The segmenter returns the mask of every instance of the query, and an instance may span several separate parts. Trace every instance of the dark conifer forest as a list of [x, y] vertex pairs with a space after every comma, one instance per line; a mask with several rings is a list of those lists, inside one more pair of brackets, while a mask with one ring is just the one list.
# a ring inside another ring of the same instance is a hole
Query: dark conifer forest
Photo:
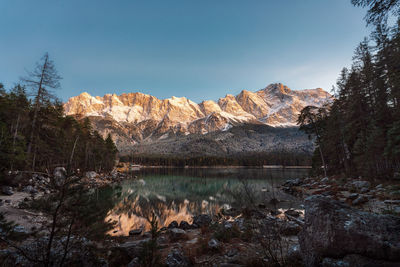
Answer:
[[72, 117], [64, 115], [62, 103], [55, 97], [51, 89], [58, 89], [60, 79], [53, 63], [46, 53], [34, 70], [25, 77], [21, 79], [21, 83], [8, 90], [0, 83], [0, 172], [2, 176], [6, 170], [20, 170], [43, 172], [51, 172], [56, 166], [63, 166], [70, 170], [86, 170], [109, 171], [114, 167], [117, 150], [110, 136], [105, 140], [95, 131], [91, 127], [88, 119], [78, 121]]
[[[399, 1], [352, 0], [352, 4], [369, 8], [366, 18], [367, 23], [374, 28], [370, 37], [363, 40], [354, 52], [352, 67], [343, 69], [337, 81], [337, 86], [333, 88], [335, 97], [334, 102], [321, 108], [307, 107], [303, 109], [298, 121], [301, 130], [316, 137], [316, 148], [313, 159], [313, 164], [315, 171], [322, 173], [325, 169], [328, 174], [360, 175], [366, 177], [389, 177], [399, 176], [400, 166], [400, 36]], [[397, 19], [397, 23], [388, 23], [389, 19]]]

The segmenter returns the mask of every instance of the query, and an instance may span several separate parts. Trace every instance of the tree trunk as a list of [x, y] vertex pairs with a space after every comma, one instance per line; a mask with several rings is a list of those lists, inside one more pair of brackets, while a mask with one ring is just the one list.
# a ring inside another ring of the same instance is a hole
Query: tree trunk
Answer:
[[[15, 156], [15, 147], [16, 139], [18, 132], [19, 123], [20, 119], [20, 114], [18, 114], [17, 120], [14, 133], [13, 138], [13, 156]], [[11, 168], [12, 171], [13, 169], [13, 160], [12, 158], [10, 169]]]
[[320, 136], [317, 125], [316, 124], [313, 119], [312, 121], [311, 119], [311, 121], [314, 126], [316, 134], [317, 141], [320, 154], [321, 160], [323, 165], [324, 173], [325, 177], [327, 177], [326, 165], [323, 153], [321, 147], [320, 140]]
[[48, 57], [46, 55], [45, 61], [42, 68], [41, 76], [39, 84], [39, 86], [35, 101], [35, 105], [34, 114], [32, 122], [32, 126], [29, 144], [28, 145], [27, 153], [28, 155], [31, 154], [32, 145], [34, 137], [34, 133], [37, 119], [38, 111], [40, 107], [40, 100], [42, 93], [42, 87], [44, 76], [45, 71], [47, 66]]

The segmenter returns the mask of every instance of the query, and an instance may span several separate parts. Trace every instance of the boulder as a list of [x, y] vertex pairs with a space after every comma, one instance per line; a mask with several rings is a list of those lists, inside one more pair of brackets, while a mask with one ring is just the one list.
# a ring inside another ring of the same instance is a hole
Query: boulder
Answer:
[[[300, 246], [296, 244], [297, 245], [291, 245], [288, 250], [287, 254], [287, 258], [289, 262], [294, 263], [299, 263], [302, 261], [302, 257], [301, 253]], [[295, 264], [292, 264], [292, 266], [295, 266]], [[301, 266], [301, 264], [298, 264], [298, 266]]]
[[324, 258], [342, 259], [349, 255], [357, 255], [371, 260], [384, 261], [388, 261], [400, 263], [400, 218], [389, 215], [380, 215], [361, 211], [352, 208], [338, 201], [318, 195], [309, 197], [305, 201], [305, 224], [298, 236], [305, 266], [321, 266]]
[[323, 183], [325, 183], [329, 182], [329, 178], [327, 177], [325, 177], [321, 179], [322, 184]]
[[364, 193], [362, 194], [369, 192], [369, 188], [368, 187], [364, 187], [360, 189], [360, 193]]
[[285, 211], [285, 214], [291, 216], [295, 217], [299, 217], [301, 213], [300, 212], [293, 209], [289, 209]]
[[178, 228], [178, 222], [176, 221], [172, 221], [168, 226], [169, 229], [176, 228]]
[[193, 217], [193, 224], [194, 224], [200, 227], [204, 226], [208, 226], [211, 222], [212, 220], [210, 216], [206, 214], [202, 214]]
[[281, 228], [280, 227], [280, 232], [282, 235], [289, 236], [293, 236], [298, 234], [301, 230], [301, 226], [296, 223], [292, 221], [288, 221], [284, 223], [283, 224]]
[[369, 188], [371, 184], [369, 181], [355, 181], [351, 183], [351, 185], [360, 190], [360, 189], [365, 188]]
[[89, 179], [93, 179], [99, 176], [98, 175], [95, 171], [88, 171], [90, 172], [86, 172], [85, 176]]
[[286, 181], [283, 185], [284, 186], [289, 186], [287, 187], [295, 186], [299, 186], [303, 183], [301, 179], [297, 178], [295, 179], [291, 179]]
[[130, 236], [139, 235], [142, 233], [143, 229], [144, 228], [140, 228], [138, 229], [134, 229], [129, 231], [129, 234]]
[[346, 256], [342, 259], [326, 258], [323, 259], [321, 265], [323, 267], [364, 267], [368, 266], [375, 267], [373, 266], [386, 267], [397, 267], [398, 263], [394, 262], [390, 262], [381, 260], [374, 260], [369, 258], [363, 257], [359, 255], [352, 254]]
[[179, 228], [185, 230], [192, 228], [190, 224], [189, 223], [185, 221], [181, 221], [179, 225]]
[[27, 186], [23, 189], [23, 191], [31, 194], [35, 194], [39, 192], [33, 187], [34, 186], [29, 185]]
[[368, 202], [368, 198], [365, 196], [361, 195], [359, 196], [354, 200], [352, 202], [353, 205], [360, 205], [365, 203]]
[[140, 266], [140, 261], [138, 257], [135, 258], [128, 263], [127, 267], [140, 267], [141, 265]]
[[28, 234], [28, 232], [23, 226], [17, 225], [13, 228], [13, 230], [14, 232], [20, 234]]
[[171, 241], [176, 241], [184, 239], [187, 239], [187, 235], [185, 231], [181, 229], [177, 228], [173, 228], [168, 230], [169, 238], [170, 236]]
[[112, 250], [116, 251], [120, 251], [124, 253], [129, 256], [129, 258], [133, 259], [140, 256], [144, 246], [150, 239], [146, 238], [148, 239], [139, 240], [135, 241], [131, 241], [123, 243], [118, 246], [112, 248]]
[[238, 249], [234, 248], [233, 248], [229, 250], [228, 250], [226, 254], [225, 253], [224, 257], [228, 264], [229, 263], [233, 264], [241, 262], [240, 261], [240, 256]]
[[14, 194], [13, 189], [11, 186], [2, 186], [2, 193], [6, 195], [9, 195], [10, 196]]
[[352, 200], [356, 199], [359, 195], [358, 193], [351, 193], [348, 197], [348, 199]]
[[63, 167], [56, 167], [54, 170], [53, 174], [54, 178], [54, 183], [57, 187], [61, 187], [64, 183], [66, 179], [67, 173], [65, 168]]
[[183, 251], [179, 249], [173, 249], [167, 256], [166, 261], [166, 265], [169, 267], [178, 267], [190, 266], [189, 261], [184, 255]]
[[214, 250], [218, 250], [220, 246], [220, 243], [215, 239], [213, 238], [208, 241], [208, 245], [209, 249]]

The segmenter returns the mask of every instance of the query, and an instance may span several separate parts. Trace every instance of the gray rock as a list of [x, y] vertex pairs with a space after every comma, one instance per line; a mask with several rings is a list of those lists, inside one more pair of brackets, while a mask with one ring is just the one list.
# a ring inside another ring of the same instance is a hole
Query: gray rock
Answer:
[[328, 258], [341, 259], [351, 254], [355, 254], [373, 260], [383, 260], [387, 261], [400, 262], [400, 218], [388, 215], [380, 215], [361, 211], [350, 207], [340, 202], [318, 195], [307, 198], [305, 202], [306, 211], [305, 216], [305, 224], [298, 236], [305, 266], [320, 266], [324, 258]]
[[[234, 248], [229, 250], [228, 251], [224, 256], [224, 260], [225, 259], [227, 265], [225, 265], [225, 266], [243, 266], [241, 265], [237, 265], [239, 262], [240, 264], [241, 256], [236, 248]], [[219, 266], [224, 266], [222, 264]]]
[[383, 185], [381, 184], [378, 185], [374, 188], [378, 189], [382, 189], [383, 187]]
[[86, 172], [85, 175], [88, 179], [93, 179], [99, 176], [95, 171], [88, 171], [90, 172]]
[[289, 247], [287, 257], [289, 261], [290, 262], [294, 263], [297, 262], [301, 262], [302, 258], [300, 247], [299, 245], [293, 245]]
[[298, 211], [291, 209], [289, 209], [285, 211], [285, 215], [286, 213], [287, 215], [295, 217], [299, 217], [301, 213]]
[[174, 228], [178, 228], [178, 222], [176, 221], [172, 221], [168, 226], [169, 229]]
[[173, 249], [168, 255], [166, 259], [166, 265], [169, 267], [181, 267], [190, 266], [189, 261], [184, 255], [182, 250], [178, 249]]
[[235, 248], [234, 248], [232, 249], [231, 249], [227, 252], [225, 256], [229, 258], [231, 258], [237, 256], [239, 251]]
[[15, 232], [21, 234], [28, 234], [27, 230], [22, 226], [18, 225], [14, 227], [13, 230]]
[[327, 177], [323, 177], [325, 178], [321, 179], [322, 184], [323, 183], [327, 183], [329, 180], [329, 178]]
[[356, 199], [359, 195], [358, 193], [353, 193], [349, 195], [348, 199], [352, 200]]
[[233, 225], [229, 222], [224, 222], [223, 225], [226, 230], [232, 229]]
[[289, 236], [293, 236], [298, 234], [301, 230], [301, 226], [300, 226], [296, 223], [292, 221], [288, 221], [284, 223], [283, 222], [282, 228], [281, 226], [280, 232], [282, 235]]
[[324, 267], [350, 267], [349, 263], [348, 262], [341, 259], [325, 258], [322, 261], [321, 266]]
[[385, 200], [384, 203], [386, 204], [390, 204], [388, 205], [393, 204], [400, 204], [400, 200]]
[[370, 183], [369, 181], [355, 181], [350, 184], [358, 189], [365, 188], [363, 187], [369, 188], [371, 184]]
[[67, 173], [64, 167], [56, 167], [54, 170], [53, 174], [54, 178], [54, 183], [57, 187], [61, 187], [65, 182]]
[[208, 245], [209, 249], [214, 250], [218, 250], [220, 246], [220, 243], [215, 239], [211, 239], [208, 241]]
[[136, 235], [140, 235], [142, 233], [143, 229], [144, 228], [140, 228], [138, 229], [134, 229], [129, 231], [129, 235], [131, 236]]
[[288, 187], [294, 186], [298, 186], [302, 184], [302, 181], [298, 178], [294, 179], [287, 180], [284, 184], [284, 186], [290, 186]]
[[360, 189], [360, 193], [364, 193], [363, 194], [368, 192], [370, 190], [366, 187], [364, 187]]
[[131, 261], [128, 263], [127, 267], [140, 267], [140, 262], [138, 257], [135, 258]]
[[150, 239], [147, 238], [147, 239], [140, 240], [127, 242], [123, 243], [118, 246], [112, 248], [112, 250], [117, 250], [122, 251], [128, 255], [129, 255], [129, 257], [133, 259], [140, 256], [144, 246]]
[[360, 205], [365, 203], [368, 202], [368, 198], [365, 196], [361, 195], [359, 196], [354, 200], [352, 202], [353, 205]]
[[392, 208], [393, 212], [399, 214], [400, 214], [400, 206], [396, 206]]
[[208, 226], [211, 222], [212, 220], [210, 216], [206, 214], [202, 214], [193, 217], [193, 224], [195, 224], [200, 227], [204, 226]]
[[171, 228], [173, 229], [169, 229], [168, 232], [169, 236], [172, 241], [176, 241], [184, 239], [187, 239], [187, 236], [186, 231], [183, 230], [178, 228]]
[[181, 221], [179, 225], [179, 228], [185, 230], [192, 228], [190, 224], [189, 223], [185, 221]]
[[2, 186], [2, 193], [6, 195], [10, 195], [9, 196], [14, 194], [13, 189], [11, 186]]
[[376, 260], [354, 254], [350, 254], [352, 255], [348, 255], [343, 258], [339, 259], [333, 258], [324, 258], [321, 264], [322, 267], [365, 267], [369, 266], [373, 267], [377, 266], [382, 267], [398, 267], [399, 263], [380, 260]]
[[33, 187], [34, 186], [29, 185], [27, 186], [23, 189], [23, 191], [31, 194], [35, 194], [39, 192]]

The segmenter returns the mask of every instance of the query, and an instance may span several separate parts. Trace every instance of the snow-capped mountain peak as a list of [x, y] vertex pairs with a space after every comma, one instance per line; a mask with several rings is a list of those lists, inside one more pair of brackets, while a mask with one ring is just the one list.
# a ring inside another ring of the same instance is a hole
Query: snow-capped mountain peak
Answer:
[[[64, 104], [65, 114], [73, 115], [89, 116], [98, 120], [103, 118], [112, 119], [114, 124], [118, 124], [120, 129], [130, 128], [130, 134], [137, 141], [143, 140], [150, 136], [158, 136], [166, 133], [183, 134], [198, 133], [202, 134], [214, 131], [225, 131], [234, 125], [242, 123], [250, 123], [265, 124], [273, 126], [295, 126], [298, 114], [306, 105], [320, 106], [331, 100], [332, 96], [321, 88], [301, 90], [293, 90], [282, 84], [278, 83], [269, 85], [263, 89], [254, 92], [246, 90], [242, 91], [237, 95], [228, 94], [216, 102], [211, 100], [206, 100], [198, 104], [184, 97], [173, 97], [166, 99], [159, 99], [153, 96], [138, 92], [134, 93], [125, 93], [120, 95], [112, 94], [107, 94], [102, 97], [94, 97], [86, 92], [71, 98]], [[114, 132], [112, 128], [106, 131], [100, 131], [103, 135]]]

